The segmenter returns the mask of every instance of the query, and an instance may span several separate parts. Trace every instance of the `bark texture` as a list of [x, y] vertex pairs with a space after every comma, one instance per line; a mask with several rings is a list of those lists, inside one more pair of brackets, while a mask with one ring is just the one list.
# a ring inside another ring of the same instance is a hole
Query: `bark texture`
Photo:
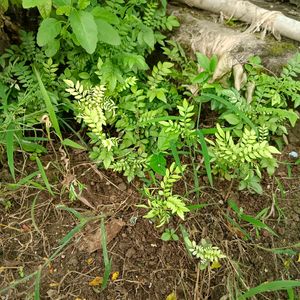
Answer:
[[270, 11], [259, 7], [253, 4], [248, 1], [226, 0], [175, 0], [178, 2], [184, 3], [190, 6], [205, 10], [207, 10], [218, 14], [222, 12], [226, 16], [235, 18], [245, 22], [252, 25], [248, 28], [254, 32], [261, 29], [272, 31], [274, 35], [278, 37], [278, 33], [281, 35], [300, 42], [300, 22], [285, 16], [280, 12], [274, 11]]

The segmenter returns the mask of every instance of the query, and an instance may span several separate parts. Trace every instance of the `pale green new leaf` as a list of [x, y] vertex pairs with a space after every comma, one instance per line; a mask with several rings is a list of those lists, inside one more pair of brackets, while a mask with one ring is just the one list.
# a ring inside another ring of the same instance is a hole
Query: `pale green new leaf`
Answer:
[[8, 8], [9, 5], [8, 0], [1, 0], [0, 3], [0, 9], [1, 9], [5, 12]]
[[23, 0], [22, 3], [23, 8], [32, 8], [38, 6], [40, 4], [42, 0]]
[[39, 1], [38, 9], [40, 14], [44, 19], [49, 17], [52, 9], [52, 0], [42, 0], [44, 1]]

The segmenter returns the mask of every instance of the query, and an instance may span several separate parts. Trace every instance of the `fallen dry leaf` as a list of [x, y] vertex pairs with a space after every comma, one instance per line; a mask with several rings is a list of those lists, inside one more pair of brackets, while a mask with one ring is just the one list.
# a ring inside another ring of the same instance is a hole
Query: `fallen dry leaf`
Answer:
[[211, 269], [217, 269], [221, 267], [221, 263], [220, 265], [219, 261], [214, 261], [211, 265]]
[[81, 195], [77, 195], [77, 197], [79, 200], [80, 201], [87, 206], [94, 210], [95, 210], [95, 208], [86, 198]]
[[[98, 227], [99, 228], [95, 231], [89, 232], [84, 233], [81, 245], [79, 246], [80, 250], [85, 251], [89, 253], [91, 253], [102, 248], [101, 241], [101, 231], [100, 226], [97, 222], [93, 225]], [[109, 244], [111, 240], [113, 240], [121, 230], [125, 224], [126, 223], [121, 220], [117, 219], [111, 219], [106, 226], [107, 240], [107, 244]]]
[[166, 300], [177, 300], [177, 298], [175, 292], [173, 292], [167, 296]]
[[103, 281], [103, 277], [98, 276], [97, 275], [94, 279], [89, 282], [89, 286], [99, 286], [101, 285]]
[[88, 258], [86, 262], [87, 262], [88, 265], [90, 265], [94, 263], [94, 258], [90, 257], [92, 258]]
[[59, 286], [59, 283], [55, 282], [53, 282], [49, 284], [49, 287], [55, 287]]
[[113, 281], [117, 280], [119, 276], [119, 272], [117, 271], [113, 273], [111, 277], [112, 282]]

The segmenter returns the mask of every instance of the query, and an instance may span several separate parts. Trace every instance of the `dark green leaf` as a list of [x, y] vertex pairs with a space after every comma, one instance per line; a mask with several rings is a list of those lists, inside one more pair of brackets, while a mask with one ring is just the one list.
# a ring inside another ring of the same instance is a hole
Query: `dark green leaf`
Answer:
[[91, 54], [95, 51], [98, 39], [98, 33], [97, 26], [94, 19], [93, 15], [90, 12], [73, 10], [71, 13], [69, 18], [72, 29], [78, 41], [83, 48], [90, 54]]
[[169, 241], [171, 239], [171, 235], [170, 232], [165, 232], [161, 235], [161, 239], [164, 241]]
[[227, 114], [223, 114], [220, 118], [225, 119], [229, 124], [234, 125], [238, 125], [236, 124], [240, 123], [240, 119], [236, 114], [230, 113], [225, 113]]
[[53, 5], [57, 7], [62, 6], [71, 6], [72, 2], [72, 0], [53, 0]]
[[143, 41], [152, 49], [154, 48], [155, 40], [154, 33], [152, 29], [148, 27], [145, 26], [141, 32]]
[[201, 53], [197, 52], [196, 55], [198, 63], [204, 70], [209, 71], [210, 69], [210, 62], [209, 58], [205, 55]]
[[95, 19], [101, 19], [105, 21], [110, 24], [114, 25], [118, 25], [120, 21], [118, 17], [111, 11], [108, 9], [104, 7], [96, 6], [92, 11], [93, 16], [94, 14]]
[[212, 74], [215, 70], [217, 66], [218, 62], [218, 57], [214, 54], [211, 59], [210, 62], [210, 64], [209, 69]]
[[60, 41], [56, 39], [46, 45], [45, 54], [48, 56], [46, 57], [51, 57], [55, 55], [58, 51], [60, 47]]
[[157, 154], [154, 154], [151, 156], [149, 164], [152, 169], [157, 173], [163, 176], [165, 175], [166, 169], [166, 160], [163, 154], [161, 153]]
[[38, 30], [37, 37], [37, 42], [39, 46], [43, 46], [51, 42], [52, 43], [55, 38], [56, 37], [60, 34], [61, 30], [61, 24], [57, 19], [51, 18], [45, 18], [41, 23]]
[[116, 46], [120, 45], [121, 41], [118, 31], [111, 25], [106, 21], [100, 18], [95, 18], [95, 22], [97, 27], [98, 33], [98, 40], [105, 43]]

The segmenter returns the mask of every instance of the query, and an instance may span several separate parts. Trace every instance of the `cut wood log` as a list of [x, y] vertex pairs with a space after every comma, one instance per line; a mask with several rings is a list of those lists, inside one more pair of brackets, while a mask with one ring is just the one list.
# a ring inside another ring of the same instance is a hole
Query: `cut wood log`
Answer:
[[253, 4], [248, 1], [226, 0], [175, 0], [178, 2], [184, 3], [189, 6], [213, 12], [218, 14], [222, 12], [225, 15], [245, 22], [252, 25], [248, 28], [254, 32], [260, 29], [271, 31], [274, 35], [278, 37], [278, 33], [281, 35], [300, 42], [300, 22], [285, 16], [280, 12], [267, 10], [259, 7]]

